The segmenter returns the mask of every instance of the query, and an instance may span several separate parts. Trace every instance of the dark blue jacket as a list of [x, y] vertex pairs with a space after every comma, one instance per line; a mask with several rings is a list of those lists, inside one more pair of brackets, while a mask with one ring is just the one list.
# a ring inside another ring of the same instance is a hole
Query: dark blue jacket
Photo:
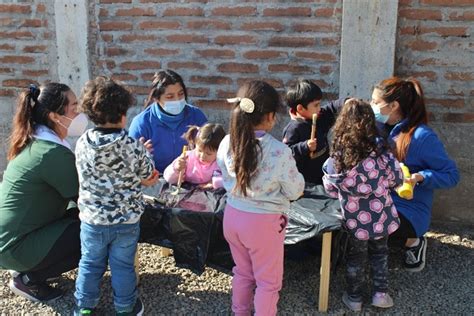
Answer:
[[146, 140], [151, 139], [153, 146], [153, 156], [156, 169], [162, 174], [165, 168], [176, 158], [181, 154], [183, 145], [187, 145], [187, 142], [181, 137], [187, 130], [189, 125], [196, 125], [200, 126], [204, 125], [207, 121], [205, 114], [197, 107], [190, 105], [186, 105], [182, 113], [177, 116], [171, 116], [167, 115], [161, 111], [158, 104], [154, 103], [147, 108], [133, 119], [129, 131], [129, 135], [134, 138], [138, 139], [143, 136]]
[[323, 177], [322, 167], [324, 163], [329, 156], [329, 149], [328, 132], [334, 124], [338, 113], [344, 104], [345, 99], [338, 99], [330, 102], [322, 106], [317, 121], [317, 152], [324, 151], [324, 154], [312, 160], [309, 156], [309, 149], [306, 141], [310, 139], [312, 122], [311, 120], [297, 119], [291, 120], [284, 129], [283, 134], [283, 143], [287, 144], [292, 149], [293, 157], [295, 158], [299, 172], [302, 173], [306, 182], [318, 184], [322, 184], [322, 175]]

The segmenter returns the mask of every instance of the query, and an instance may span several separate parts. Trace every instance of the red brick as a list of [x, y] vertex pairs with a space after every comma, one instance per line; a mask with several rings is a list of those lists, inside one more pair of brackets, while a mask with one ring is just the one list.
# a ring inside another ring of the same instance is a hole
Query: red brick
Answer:
[[321, 41], [322, 45], [329, 46], [341, 45], [340, 44], [340, 39], [338, 38], [321, 38]]
[[45, 76], [49, 75], [49, 70], [24, 70], [23, 69], [22, 74], [26, 76], [37, 77]]
[[257, 39], [255, 37], [247, 35], [221, 35], [223, 36], [218, 36], [214, 39], [214, 43], [220, 45], [234, 45], [251, 44], [255, 44], [257, 43]]
[[102, 68], [106, 68], [110, 70], [114, 69], [116, 66], [116, 65], [115, 61], [111, 60], [98, 60], [97, 63], [98, 67]]
[[468, 35], [467, 30], [468, 32], [468, 27], [420, 27], [419, 30], [419, 34], [425, 34], [434, 33], [439, 34], [439, 35], [444, 37], [449, 36], [458, 36], [463, 37]]
[[174, 0], [140, 0], [140, 3], [173, 3], [176, 1]]
[[36, 60], [32, 57], [24, 56], [2, 56], [4, 57], [0, 57], [0, 61], [1, 63], [10, 64], [25, 64], [32, 63]]
[[3, 97], [13, 97], [15, 96], [15, 92], [14, 90], [6, 89], [0, 89], [0, 96]]
[[177, 34], [173, 35], [170, 35], [166, 37], [166, 38], [168, 42], [177, 43], [205, 43], [205, 44], [209, 43], [209, 39], [206, 36], [193, 34]]
[[259, 71], [259, 69], [258, 65], [246, 63], [238, 63], [230, 62], [228, 63], [224, 63], [220, 64], [217, 66], [217, 70], [222, 72], [241, 73], [255, 73]]
[[328, 65], [324, 65], [326, 66], [320, 66], [319, 68], [319, 72], [322, 74], [329, 74], [333, 71], [333, 67]]
[[224, 99], [231, 98], [235, 97], [235, 91], [222, 90], [220, 89], [218, 90], [217, 91], [217, 97], [220, 99]]
[[268, 8], [263, 10], [263, 16], [276, 16], [295, 17], [302, 17], [307, 16], [307, 17], [311, 16], [311, 8], [307, 7], [289, 7], [285, 8]]
[[168, 64], [168, 68], [171, 69], [199, 69], [203, 70], [208, 68], [203, 64], [196, 62], [188, 61], [190, 62], [169, 62]]
[[43, 34], [43, 38], [46, 39], [51, 39], [52, 37], [52, 32], [44, 32]]
[[106, 50], [106, 55], [111, 57], [114, 56], [123, 56], [128, 54], [129, 52], [128, 50], [123, 48], [117, 47], [107, 47]]
[[433, 71], [424, 71], [420, 72], [411, 72], [411, 76], [419, 79], [420, 78], [425, 78], [429, 80], [430, 81], [435, 81], [437, 78], [437, 74]]
[[281, 72], [300, 73], [307, 73], [312, 71], [311, 67], [307, 66], [291, 64], [272, 64], [268, 66], [268, 70], [271, 72]]
[[0, 18], [0, 26], [10, 26], [18, 22], [16, 21], [11, 18], [7, 18], [9, 17], [5, 18]]
[[315, 14], [314, 15], [318, 17], [332, 17], [335, 15], [335, 11], [334, 8], [320, 8], [315, 10]]
[[399, 0], [399, 5], [400, 7], [405, 6], [410, 6], [412, 2], [412, 0]]
[[155, 72], [150, 72], [152, 73], [143, 73], [140, 75], [143, 80], [148, 81], [153, 81], [154, 75], [155, 77]]
[[106, 22], [101, 22], [99, 26], [100, 30], [103, 31], [123, 30], [131, 30], [132, 28], [132, 24], [131, 22], [117, 21], [108, 21]]
[[42, 13], [46, 12], [46, 7], [45, 5], [41, 3], [42, 4], [38, 4], [37, 7], [37, 9], [36, 9], [38, 13]]
[[45, 19], [44, 21], [39, 19], [28, 19], [24, 20], [21, 26], [22, 27], [36, 27], [47, 26], [47, 22]]
[[462, 91], [458, 91], [454, 88], [452, 88], [447, 91], [448, 96], [449, 95], [456, 96], [463, 96], [466, 94]]
[[229, 58], [234, 58], [236, 53], [232, 50], [228, 50], [210, 49], [205, 49], [203, 50], [195, 50], [194, 52], [202, 57]]
[[169, 8], [164, 11], [163, 16], [202, 16], [205, 14], [204, 13], [203, 9], [199, 8], [190, 8], [183, 7], [179, 8]]
[[335, 26], [333, 24], [329, 23], [297, 23], [292, 26], [292, 29], [296, 32], [332, 32], [335, 30]]
[[[313, 82], [321, 88], [324, 88], [322, 89], [329, 87], [329, 85], [326, 81], [322, 80], [310, 80]], [[289, 80], [286, 84], [286, 86], [294, 86], [297, 81], [297, 79], [296, 78]], [[328, 97], [329, 93], [325, 93], [325, 96]], [[337, 96], [334, 96], [334, 99], [337, 99]]]
[[46, 52], [47, 50], [47, 46], [45, 45], [33, 45], [29, 46], [25, 46], [23, 49], [23, 52], [30, 53], [37, 53]]
[[7, 39], [5, 38], [17, 39], [34, 38], [34, 36], [32, 32], [28, 31], [16, 31], [12, 32], [0, 32], [0, 38]]
[[138, 28], [141, 29], [179, 29], [180, 25], [180, 23], [176, 21], [169, 21], [157, 20], [153, 20], [151, 21], [144, 21], [139, 23]]
[[462, 108], [465, 106], [464, 101], [463, 99], [441, 99], [427, 98], [425, 102], [431, 106], [436, 105], [447, 108]]
[[287, 52], [277, 51], [270, 51], [258, 50], [254, 50], [252, 51], [248, 51], [243, 54], [243, 57], [249, 59], [266, 59], [284, 57], [288, 57], [288, 53]]
[[122, 81], [137, 81], [138, 77], [129, 73], [116, 73], [111, 76], [113, 80]]
[[212, 29], [227, 30], [231, 29], [231, 25], [230, 23], [218, 20], [209, 20], [199, 19], [201, 20], [187, 22], [187, 28], [190, 29]]
[[145, 48], [145, 53], [156, 56], [169, 56], [176, 55], [180, 52], [179, 51], [178, 49], [173, 49], [155, 48], [147, 48], [146, 50]]
[[212, 15], [215, 16], [236, 16], [240, 17], [251, 16], [256, 15], [257, 11], [255, 7], [247, 6], [242, 6], [240, 7], [222, 7], [214, 8], [212, 11]]
[[272, 37], [269, 41], [268, 46], [283, 47], [308, 47], [313, 46], [317, 43], [316, 42], [314, 38], [306, 37]]
[[449, 19], [453, 21], [474, 21], [474, 11], [468, 11], [464, 10], [461, 12], [454, 12], [449, 15]]
[[399, 16], [410, 20], [435, 20], [440, 21], [442, 20], [442, 16], [441, 11], [437, 10], [419, 9], [402, 9], [400, 10], [399, 11]]
[[2, 84], [4, 88], [5, 87], [10, 87], [23, 88], [27, 87], [31, 84], [38, 84], [38, 82], [34, 80], [28, 79], [9, 79], [7, 80], [3, 80]]
[[284, 86], [284, 84], [282, 80], [281, 79], [261, 78], [239, 78], [237, 81], [238, 85], [241, 86], [245, 83], [254, 80], [262, 80], [268, 83], [275, 88], [283, 88]]
[[275, 31], [279, 32], [283, 31], [285, 27], [281, 23], [275, 22], [250, 22], [242, 24], [241, 28], [242, 30], [253, 31], [253, 30], [258, 31], [262, 30]]
[[195, 101], [196, 105], [200, 107], [201, 108], [218, 109], [227, 110], [225, 109], [230, 109], [232, 108], [232, 104], [228, 103], [224, 100], [206, 100], [200, 99], [202, 100], [197, 100]]
[[8, 44], [0, 44], [0, 50], [14, 50], [15, 48], [15, 46]]
[[157, 40], [157, 36], [153, 35], [147, 35], [129, 34], [125, 34], [120, 37], [120, 41], [125, 42], [132, 42], [136, 41], [140, 42], [151, 41], [155, 42]]
[[103, 17], [108, 16], [108, 11], [105, 9], [101, 8], [99, 11], [99, 17]]
[[297, 51], [299, 52], [295, 52], [295, 56], [301, 58], [305, 58], [312, 59], [320, 61], [334, 61], [338, 58], [334, 55], [329, 53], [321, 53], [311, 52]]
[[151, 8], [133, 8], [129, 9], [118, 9], [115, 14], [115, 16], [154, 16], [156, 15], [155, 11]]
[[470, 81], [474, 80], [474, 73], [466, 72], [447, 72], [444, 77], [449, 80], [464, 81]]
[[144, 95], [148, 95], [150, 88], [146, 86], [145, 86], [127, 85], [127, 86], [133, 94]]
[[105, 34], [101, 33], [100, 35], [103, 41], [106, 42], [112, 42], [113, 40], [113, 35], [111, 34]]
[[152, 61], [132, 61], [128, 62], [124, 62], [120, 64], [121, 69], [125, 70], [129, 70], [148, 69], [157, 69], [161, 68], [161, 66], [160, 62]]
[[13, 73], [14, 69], [10, 68], [4, 68], [0, 67], [0, 73], [6, 74]]
[[415, 51], [423, 51], [432, 50], [438, 47], [438, 46], [437, 42], [430, 42], [419, 39], [417, 39], [415, 40], [410, 42], [405, 45]]
[[187, 92], [188, 96], [195, 97], [207, 97], [209, 94], [210, 89], [208, 88], [187, 88]]
[[445, 113], [443, 116], [443, 121], [447, 122], [460, 123], [474, 123], [474, 113]]
[[210, 84], [231, 84], [232, 82], [232, 80], [230, 78], [221, 76], [191, 76], [190, 81], [192, 82], [196, 82]]
[[435, 5], [442, 6], [472, 6], [474, 1], [470, 0], [421, 0], [421, 4], [424, 5], [437, 6]]
[[123, 3], [130, 3], [133, 1], [131, 0], [100, 0], [100, 3], [106, 4]]
[[31, 13], [31, 6], [29, 5], [9, 4], [0, 4], [0, 13], [9, 13], [24, 14]]

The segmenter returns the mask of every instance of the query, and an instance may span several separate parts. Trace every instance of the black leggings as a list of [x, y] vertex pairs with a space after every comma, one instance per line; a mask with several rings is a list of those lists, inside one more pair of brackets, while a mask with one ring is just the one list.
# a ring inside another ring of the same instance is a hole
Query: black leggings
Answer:
[[402, 247], [404, 246], [407, 239], [408, 238], [416, 238], [418, 237], [414, 229], [412, 224], [399, 212], [398, 214], [400, 219], [400, 225], [399, 229], [389, 236], [389, 245], [392, 246], [397, 246]]
[[67, 227], [54, 244], [46, 256], [38, 265], [27, 271], [22, 271], [31, 282], [42, 282], [50, 278], [59, 276], [63, 273], [71, 270], [77, 268], [81, 256], [80, 241], [80, 221], [78, 220], [72, 223]]

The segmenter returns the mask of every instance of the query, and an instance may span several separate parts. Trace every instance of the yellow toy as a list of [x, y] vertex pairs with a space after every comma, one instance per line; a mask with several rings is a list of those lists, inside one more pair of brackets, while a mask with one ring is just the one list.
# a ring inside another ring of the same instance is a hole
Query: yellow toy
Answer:
[[[399, 196], [402, 198], [409, 200], [413, 198], [413, 186], [409, 183], [405, 182], [396, 190]], [[409, 170], [407, 166], [400, 162], [400, 166], [402, 170], [405, 179], [407, 179], [411, 178], [411, 175]]]

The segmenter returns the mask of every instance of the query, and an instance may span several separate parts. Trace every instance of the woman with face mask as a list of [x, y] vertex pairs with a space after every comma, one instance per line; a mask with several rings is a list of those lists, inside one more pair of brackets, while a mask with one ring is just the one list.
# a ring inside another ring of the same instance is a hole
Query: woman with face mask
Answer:
[[151, 143], [153, 148], [153, 154], [156, 169], [162, 174], [165, 168], [176, 158], [181, 154], [183, 145], [187, 144], [185, 139], [181, 137], [187, 130], [189, 126], [194, 125], [203, 126], [207, 121], [205, 114], [198, 108], [187, 103], [187, 91], [181, 76], [171, 70], [163, 70], [155, 74], [152, 85], [152, 88], [146, 101], [146, 109], [135, 117], [132, 122], [129, 131], [129, 135], [136, 139], [140, 139], [145, 142], [145, 145]]
[[429, 229], [433, 199], [434, 189], [450, 188], [455, 186], [459, 181], [459, 174], [455, 162], [450, 159], [436, 133], [427, 125], [428, 120], [423, 91], [418, 81], [414, 79], [403, 80], [397, 77], [393, 77], [384, 80], [377, 84], [373, 91], [371, 104], [376, 119], [388, 137], [398, 160], [406, 165], [411, 173], [411, 178], [404, 180], [414, 186], [413, 199], [407, 200], [392, 192], [392, 197], [400, 218], [401, 223], [400, 227], [391, 237], [402, 241], [405, 246], [405, 269], [412, 272], [420, 271], [425, 267], [427, 240], [424, 235]]
[[46, 302], [59, 298], [63, 291], [49, 285], [46, 280], [60, 276], [63, 272], [77, 268], [80, 257], [79, 223], [77, 210], [71, 202], [76, 201], [78, 193], [78, 180], [74, 155], [70, 148], [69, 143], [65, 140], [66, 136], [79, 136], [85, 129], [88, 122], [85, 116], [76, 112], [77, 104], [76, 96], [67, 85], [56, 83], [49, 83], [39, 88], [33, 85], [19, 96], [16, 114], [14, 118], [8, 157], [9, 162], [3, 176], [3, 180], [0, 186], [0, 268], [11, 270], [12, 278], [9, 284], [11, 290], [15, 293], [37, 302]]

